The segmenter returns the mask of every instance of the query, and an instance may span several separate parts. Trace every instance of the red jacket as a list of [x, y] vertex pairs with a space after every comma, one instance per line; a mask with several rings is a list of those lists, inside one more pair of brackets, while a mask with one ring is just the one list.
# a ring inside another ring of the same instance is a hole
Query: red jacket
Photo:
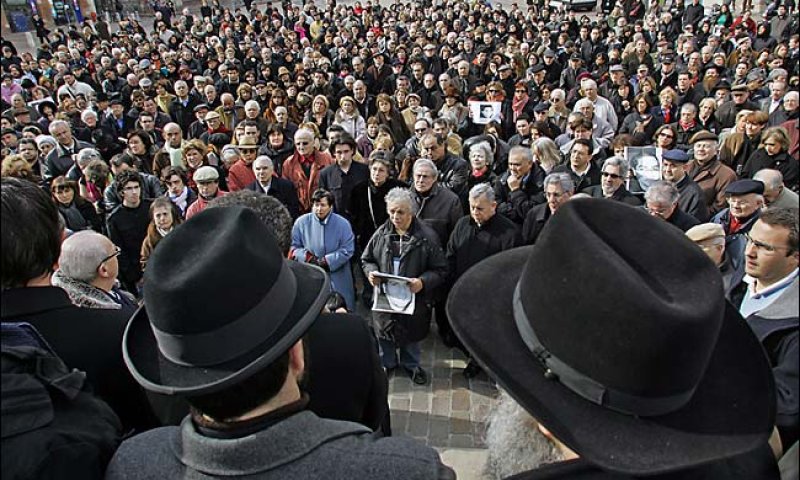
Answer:
[[252, 166], [247, 164], [241, 159], [236, 161], [234, 165], [229, 170], [227, 180], [228, 187], [231, 192], [243, 189], [248, 185], [256, 180], [255, 175], [252, 169]]
[[[308, 213], [311, 209], [311, 196], [318, 187], [319, 179], [319, 172], [325, 167], [333, 163], [333, 158], [328, 154], [317, 150], [314, 154], [314, 159], [308, 177], [304, 172], [297, 152], [284, 161], [282, 169], [282, 177], [292, 182], [296, 188], [297, 194], [299, 200], [301, 213]], [[230, 187], [232, 191], [234, 187]]]

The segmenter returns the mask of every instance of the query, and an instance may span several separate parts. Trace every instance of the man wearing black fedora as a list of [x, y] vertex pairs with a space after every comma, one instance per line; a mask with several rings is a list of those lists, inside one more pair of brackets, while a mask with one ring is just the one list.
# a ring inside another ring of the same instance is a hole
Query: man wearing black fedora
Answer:
[[[195, 216], [162, 241], [148, 263], [144, 305], [130, 321], [123, 342], [123, 355], [132, 374], [141, 385], [155, 393], [184, 396], [193, 409], [180, 426], [152, 430], [123, 442], [110, 465], [105, 478], [173, 478], [180, 477], [231, 478], [454, 478], [451, 470], [440, 462], [437, 452], [408, 439], [375, 437], [370, 429], [359, 424], [322, 419], [306, 409], [309, 399], [299, 387], [306, 369], [303, 337], [320, 312], [330, 290], [328, 276], [320, 267], [286, 260], [272, 234], [254, 212], [244, 207], [210, 208]], [[226, 277], [224, 285], [214, 280]]]
[[[455, 332], [477, 360], [507, 393], [537, 420], [527, 427], [541, 430], [568, 460], [524, 473], [514, 478], [642, 478], [765, 479], [778, 477], [775, 459], [767, 445], [775, 417], [774, 385], [768, 363], [756, 337], [725, 298], [718, 269], [678, 230], [640, 210], [595, 199], [578, 199], [566, 203], [550, 220], [535, 245], [502, 252], [476, 265], [458, 280], [447, 301]], [[482, 295], [488, 281], [496, 295]]]

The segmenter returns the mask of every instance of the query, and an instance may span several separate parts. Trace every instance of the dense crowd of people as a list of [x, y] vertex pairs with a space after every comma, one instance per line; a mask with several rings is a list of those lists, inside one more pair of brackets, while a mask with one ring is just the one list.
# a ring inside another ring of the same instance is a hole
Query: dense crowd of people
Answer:
[[[25, 382], [37, 381], [66, 395], [53, 407], [26, 413], [3, 437], [3, 471], [37, 476], [67, 468], [71, 455], [83, 455], [82, 476], [117, 478], [264, 474], [263, 478], [453, 478], [434, 450], [391, 435], [386, 378], [403, 373], [416, 385], [430, 384], [421, 349], [434, 321], [443, 343], [467, 354], [466, 378], [486, 372], [502, 390], [489, 422], [490, 472], [499, 478], [555, 462], [566, 467], [542, 478], [589, 478], [596, 469], [632, 476], [677, 473], [679, 478], [776, 478], [780, 452], [797, 447], [800, 412], [798, 313], [798, 193], [800, 189], [800, 21], [794, 0], [778, 0], [757, 16], [749, 0], [705, 7], [700, 0], [601, 2], [592, 17], [542, 2], [505, 6], [473, 1], [257, 4], [231, 9], [204, 0], [198, 13], [155, 0], [152, 24], [122, 15], [116, 29], [98, 17], [51, 31], [37, 23], [38, 49], [31, 54], [4, 40], [0, 59], [3, 244], [3, 390], [22, 405], [36, 402]], [[68, 427], [86, 415], [83, 443], [60, 437], [68, 454], [51, 461], [31, 446], [53, 410]], [[51, 366], [30, 379], [21, 378], [41, 356]], [[586, 434], [587, 415], [595, 415], [602, 434]], [[544, 381], [524, 379], [524, 368], [539, 370]], [[736, 375], [722, 367], [738, 351]], [[125, 432], [134, 435], [112, 456]], [[618, 428], [632, 444], [610, 435]], [[665, 325], [661, 333], [640, 319]]]

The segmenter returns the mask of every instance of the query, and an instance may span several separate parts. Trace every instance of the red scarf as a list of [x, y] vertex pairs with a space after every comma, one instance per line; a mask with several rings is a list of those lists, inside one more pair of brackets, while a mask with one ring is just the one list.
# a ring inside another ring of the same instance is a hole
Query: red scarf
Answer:
[[516, 96], [512, 98], [513, 121], [515, 121], [519, 115], [523, 113], [523, 109], [530, 97], [526, 94], [521, 98], [517, 100]]
[[696, 120], [692, 120], [691, 122], [687, 123], [685, 123], [681, 120], [679, 120], [679, 124], [681, 128], [685, 131], [687, 131], [696, 126]]
[[731, 215], [730, 218], [730, 223], [729, 230], [728, 234], [733, 234], [737, 232], [742, 226], [742, 222], [741, 224], [736, 218]]
[[298, 158], [301, 164], [304, 165], [312, 165], [315, 160], [315, 156], [312, 152], [312, 155], [304, 156], [298, 153]]

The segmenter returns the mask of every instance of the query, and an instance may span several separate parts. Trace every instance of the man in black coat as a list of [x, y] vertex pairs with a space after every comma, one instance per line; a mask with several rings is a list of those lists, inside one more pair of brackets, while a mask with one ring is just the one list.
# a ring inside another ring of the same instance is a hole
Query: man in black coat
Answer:
[[575, 191], [574, 183], [569, 174], [562, 172], [556, 172], [547, 176], [544, 181], [544, 195], [547, 202], [533, 207], [527, 214], [522, 229], [522, 239], [525, 245], [531, 245], [535, 243], [539, 235], [547, 222], [558, 209], [571, 198]]
[[619, 201], [634, 206], [642, 206], [642, 200], [637, 196], [628, 191], [625, 185], [626, 180], [629, 169], [629, 165], [627, 161], [619, 157], [612, 157], [605, 161], [601, 170], [601, 185], [590, 187], [583, 192], [590, 195], [594, 198], [607, 198], [612, 200]]
[[665, 180], [674, 184], [679, 192], [679, 198], [678, 203], [680, 210], [695, 217], [699, 222], [706, 222], [710, 217], [703, 192], [699, 185], [690, 178], [686, 171], [686, 165], [689, 160], [688, 155], [683, 151], [679, 149], [665, 151], [662, 155], [662, 175]]
[[143, 181], [139, 173], [134, 170], [128, 170], [121, 173], [116, 179], [117, 193], [122, 200], [121, 204], [109, 215], [107, 222], [109, 237], [121, 250], [119, 257], [119, 277], [122, 287], [139, 298], [139, 283], [143, 274], [140, 260], [142, 244], [147, 234], [147, 230], [150, 222], [149, 211], [152, 200], [144, 199], [142, 189]]
[[[519, 226], [509, 219], [497, 213], [497, 203], [495, 199], [495, 192], [489, 184], [481, 183], [472, 188], [469, 193], [469, 215], [461, 218], [456, 224], [448, 242], [446, 252], [450, 275], [450, 286], [454, 283], [464, 272], [477, 263], [486, 258], [499, 252], [523, 245]], [[470, 360], [463, 372], [468, 379], [477, 375], [481, 370], [477, 363]], [[471, 356], [462, 348], [469, 358]]]
[[[14, 179], [3, 179], [2, 188], [2, 251], [3, 259], [2, 282], [2, 322], [25, 322], [33, 325], [55, 352], [70, 367], [84, 371], [96, 394], [108, 403], [120, 418], [125, 431], [132, 429], [143, 431], [158, 426], [143, 391], [135, 382], [125, 366], [120, 347], [129, 315], [121, 310], [91, 309], [74, 306], [65, 291], [50, 284], [50, 278], [59, 256], [61, 233], [58, 223], [58, 212], [48, 196], [35, 184]], [[118, 260], [117, 256], [111, 256], [103, 261], [112, 269]]]
[[344, 133], [332, 141], [328, 149], [337, 162], [322, 169], [319, 175], [319, 187], [333, 193], [335, 201], [335, 211], [347, 219], [352, 223], [352, 215], [349, 209], [351, 202], [351, 194], [355, 186], [368, 180], [369, 176], [369, 168], [363, 163], [353, 161], [353, 156], [356, 152], [356, 142], [350, 135]]
[[579, 138], [574, 141], [570, 150], [569, 163], [560, 165], [553, 169], [553, 172], [560, 172], [569, 173], [575, 184], [575, 191], [579, 192], [584, 190], [591, 186], [600, 185], [601, 181], [601, 177], [600, 170], [592, 159], [593, 145], [591, 140]]
[[700, 223], [696, 218], [682, 211], [679, 207], [679, 193], [676, 186], [667, 181], [655, 181], [648, 189], [645, 194], [646, 203], [645, 208], [651, 215], [661, 219], [685, 232]]
[[265, 193], [276, 198], [287, 207], [292, 219], [296, 219], [300, 214], [300, 208], [297, 193], [294, 185], [291, 181], [278, 177], [274, 175], [274, 166], [272, 160], [266, 156], [258, 156], [253, 163], [253, 171], [256, 177], [255, 181], [245, 187], [248, 190]]
[[542, 194], [542, 183], [546, 175], [538, 164], [533, 162], [533, 158], [530, 148], [522, 147], [515, 147], [510, 150], [508, 158], [508, 170], [498, 180], [495, 188], [496, 198], [498, 205], [498, 212], [521, 226], [527, 214], [535, 205], [545, 203]]

